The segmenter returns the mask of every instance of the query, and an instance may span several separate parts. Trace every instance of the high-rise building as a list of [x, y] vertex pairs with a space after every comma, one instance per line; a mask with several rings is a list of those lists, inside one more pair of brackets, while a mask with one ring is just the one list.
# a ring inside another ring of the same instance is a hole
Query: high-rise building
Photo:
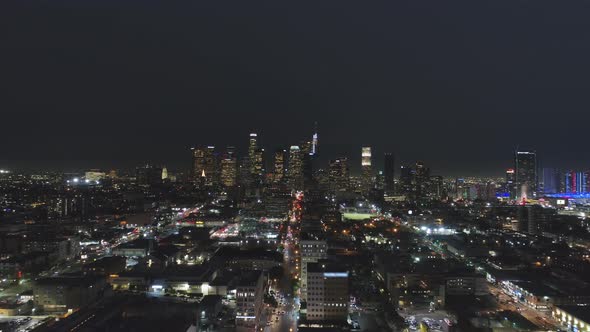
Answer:
[[515, 151], [515, 179], [517, 195], [518, 199], [534, 198], [537, 192], [537, 163], [536, 152], [532, 151]]
[[559, 193], [561, 190], [561, 180], [560, 171], [555, 168], [543, 168], [542, 171], [541, 180], [538, 186], [543, 186], [538, 190], [546, 194], [550, 194]]
[[347, 270], [339, 266], [323, 261], [307, 264], [307, 284], [308, 288], [307, 301], [307, 320], [311, 322], [327, 322], [334, 323], [347, 321], [349, 300], [349, 274]]
[[415, 168], [415, 190], [417, 198], [422, 198], [426, 197], [429, 193], [430, 181], [430, 169], [425, 166], [423, 162], [417, 161]]
[[564, 192], [569, 193], [587, 193], [589, 188], [588, 189], [589, 179], [589, 172], [569, 171], [564, 174], [564, 182], [565, 188]]
[[384, 164], [384, 190], [386, 195], [393, 195], [395, 191], [395, 161], [393, 153], [385, 153]]
[[234, 187], [237, 183], [237, 159], [235, 153], [235, 147], [228, 147], [226, 152], [223, 157], [221, 161], [221, 183], [225, 188]]
[[218, 183], [219, 174], [217, 157], [214, 146], [201, 146], [192, 148], [193, 156], [193, 180], [198, 183], [204, 181], [205, 186], [211, 186]]
[[367, 193], [374, 187], [373, 183], [372, 164], [372, 158], [371, 147], [362, 147], [361, 156], [361, 184], [362, 188], [361, 189], [363, 193]]
[[300, 266], [301, 276], [301, 300], [305, 302], [307, 299], [308, 288], [307, 281], [307, 267], [308, 263], [314, 263], [327, 258], [327, 242], [322, 232], [301, 232], [300, 241], [299, 245], [301, 254]]
[[506, 170], [506, 191], [511, 199], [515, 199], [516, 197], [516, 187], [515, 170], [511, 168]]
[[311, 155], [315, 156], [318, 152], [319, 137], [318, 134], [317, 121], [315, 124], [315, 128], [314, 133], [312, 136], [312, 144]]
[[136, 181], [138, 184], [148, 186], [162, 184], [162, 167], [156, 167], [152, 165], [147, 164], [136, 168]]
[[414, 192], [414, 186], [413, 186], [415, 171], [412, 167], [408, 166], [403, 166], [403, 164], [400, 168], [400, 193], [405, 195], [409, 197], [413, 196]]
[[349, 190], [350, 186], [350, 176], [349, 171], [348, 160], [345, 156], [337, 159], [331, 160], [329, 164], [329, 169], [328, 180], [330, 191], [333, 193], [341, 192], [345, 192]]
[[251, 332], [258, 331], [261, 324], [262, 311], [264, 307], [263, 299], [264, 293], [264, 274], [260, 271], [252, 271], [241, 275], [236, 285], [236, 316], [235, 320], [236, 326], [236, 331]]
[[256, 133], [250, 133], [249, 137], [248, 154], [248, 158], [251, 162], [250, 167], [250, 171], [251, 173], [255, 173], [253, 160], [254, 162], [255, 158], [255, 155], [258, 148], [258, 138]]
[[265, 149], [259, 148], [255, 150], [253, 162], [253, 174], [256, 179], [259, 180], [263, 177], [265, 172], [264, 159], [264, 153]]
[[291, 146], [289, 152], [288, 177], [289, 185], [290, 189], [296, 191], [303, 190], [304, 181], [303, 172], [303, 158], [301, 149], [297, 146]]
[[274, 154], [274, 160], [273, 181], [276, 183], [283, 181], [283, 180], [285, 173], [286, 150], [284, 149], [277, 149]]
[[539, 205], [522, 205], [518, 206], [517, 215], [517, 231], [524, 233], [528, 233], [533, 235], [541, 233], [541, 225], [546, 219], [547, 214], [543, 208]]

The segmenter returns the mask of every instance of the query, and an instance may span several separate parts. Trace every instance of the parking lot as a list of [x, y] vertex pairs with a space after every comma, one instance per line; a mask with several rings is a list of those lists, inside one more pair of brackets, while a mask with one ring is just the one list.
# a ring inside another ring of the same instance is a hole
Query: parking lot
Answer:
[[431, 312], [427, 309], [422, 310], [414, 310], [400, 311], [400, 315], [404, 318], [409, 327], [410, 330], [414, 331], [420, 329], [420, 324], [423, 323], [428, 327], [429, 331], [443, 332], [447, 332], [449, 329], [449, 324], [452, 324], [453, 318], [448, 315], [446, 311], [438, 310]]
[[5, 317], [0, 317], [0, 330], [4, 332], [21, 332], [30, 331], [34, 329], [46, 317], [33, 317], [19, 316], [9, 317], [3, 316]]

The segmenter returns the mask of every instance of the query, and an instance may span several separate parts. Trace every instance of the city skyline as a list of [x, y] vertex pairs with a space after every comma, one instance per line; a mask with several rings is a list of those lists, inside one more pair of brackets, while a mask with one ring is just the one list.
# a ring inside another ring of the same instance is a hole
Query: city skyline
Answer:
[[590, 121], [590, 10], [588, 2], [399, 0], [382, 2], [347, 1], [285, 2], [281, 1], [3, 0], [0, 9], [0, 331], [19, 332], [163, 331], [212, 332], [410, 332], [537, 331], [590, 332], [590, 156], [585, 135]]

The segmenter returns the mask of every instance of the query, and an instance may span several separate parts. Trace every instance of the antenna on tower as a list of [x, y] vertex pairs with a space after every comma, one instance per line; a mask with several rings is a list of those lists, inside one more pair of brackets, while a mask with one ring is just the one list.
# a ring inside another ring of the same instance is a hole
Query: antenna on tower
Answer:
[[317, 151], [318, 139], [318, 124], [316, 120], [314, 123], [314, 133], [312, 137], [312, 149], [310, 155], [316, 155]]

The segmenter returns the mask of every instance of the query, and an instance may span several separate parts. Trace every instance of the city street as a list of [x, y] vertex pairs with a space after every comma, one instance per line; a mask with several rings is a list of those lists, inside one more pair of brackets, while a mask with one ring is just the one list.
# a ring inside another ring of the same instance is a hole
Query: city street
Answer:
[[547, 330], [555, 330], [559, 329], [559, 324], [553, 320], [549, 313], [546, 314], [535, 310], [517, 301], [506, 293], [502, 288], [497, 285], [489, 285], [490, 293], [496, 297], [498, 301], [498, 306], [499, 310], [509, 310], [521, 313], [521, 315], [534, 324]]
[[283, 238], [283, 274], [278, 283], [278, 297], [279, 305], [275, 313], [270, 317], [271, 325], [266, 327], [265, 331], [271, 331], [275, 332], [284, 331], [297, 331], [298, 311], [297, 295], [293, 293], [293, 277], [298, 273], [297, 268], [296, 256], [295, 252], [296, 250], [295, 241], [293, 237], [292, 229], [288, 221], [283, 224], [284, 229]]

